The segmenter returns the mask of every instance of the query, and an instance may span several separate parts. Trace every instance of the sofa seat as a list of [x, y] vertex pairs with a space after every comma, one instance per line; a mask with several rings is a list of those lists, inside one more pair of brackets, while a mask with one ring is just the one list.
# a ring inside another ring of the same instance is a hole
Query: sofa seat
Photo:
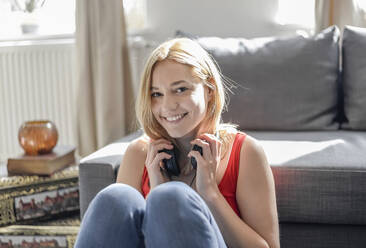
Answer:
[[[275, 181], [278, 210], [280, 222], [299, 223], [344, 224], [362, 225], [366, 224], [366, 194], [363, 193], [366, 186], [366, 133], [353, 131], [316, 131], [306, 132], [302, 131], [290, 132], [278, 132], [251, 131], [247, 133], [260, 141], [272, 169]], [[115, 181], [120, 162], [129, 142], [142, 134], [140, 130], [103, 148], [83, 159], [80, 164], [81, 215], [84, 214], [89, 203], [98, 191]]]
[[366, 224], [366, 195], [363, 191], [366, 187], [366, 133], [353, 131], [285, 132], [270, 132], [256, 131], [258, 132], [247, 132], [261, 142], [274, 175], [276, 187], [277, 201], [280, 222], [339, 224]]

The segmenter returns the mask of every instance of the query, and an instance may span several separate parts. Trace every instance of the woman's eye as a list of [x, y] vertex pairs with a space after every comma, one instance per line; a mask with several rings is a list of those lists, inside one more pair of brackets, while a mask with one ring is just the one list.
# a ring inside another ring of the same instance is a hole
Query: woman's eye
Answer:
[[153, 92], [151, 95], [151, 97], [157, 97], [161, 95], [161, 94], [157, 92]]
[[176, 92], [180, 93], [185, 91], [188, 89], [185, 87], [181, 87], [177, 89]]
[[[181, 93], [187, 90], [189, 88], [183, 87], [179, 87], [181, 88], [178, 88], [174, 91], [177, 93]], [[154, 98], [162, 96], [162, 94], [158, 92], [153, 92], [152, 94], [151, 92], [151, 97]]]

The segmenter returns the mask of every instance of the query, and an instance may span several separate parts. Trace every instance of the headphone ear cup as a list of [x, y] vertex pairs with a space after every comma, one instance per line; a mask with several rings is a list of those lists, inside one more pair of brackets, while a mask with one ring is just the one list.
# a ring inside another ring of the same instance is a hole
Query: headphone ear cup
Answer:
[[170, 159], [163, 159], [164, 167], [167, 172], [170, 178], [171, 175], [178, 176], [180, 175], [180, 169], [177, 163], [178, 158], [178, 154], [179, 154], [177, 149], [174, 145], [174, 147], [172, 150], [164, 149], [158, 152], [163, 152], [167, 153], [172, 156]]
[[[203, 152], [201, 147], [197, 145], [194, 145], [192, 149], [192, 150], [197, 151], [202, 155], [203, 155]], [[192, 155], [191, 159], [191, 163], [193, 168], [196, 169], [197, 167], [197, 161]]]

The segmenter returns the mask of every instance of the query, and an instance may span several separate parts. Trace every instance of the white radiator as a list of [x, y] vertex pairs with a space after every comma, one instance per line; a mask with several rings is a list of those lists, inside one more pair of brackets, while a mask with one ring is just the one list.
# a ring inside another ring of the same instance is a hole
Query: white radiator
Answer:
[[[18, 142], [18, 130], [22, 122], [26, 120], [41, 119], [48, 119], [54, 122], [59, 132], [59, 144], [69, 144], [76, 145], [76, 130], [75, 125], [77, 84], [75, 74], [74, 49], [74, 41], [71, 39], [42, 42], [35, 44], [23, 41], [14, 43], [6, 42], [0, 42], [0, 162], [5, 162], [9, 156], [13, 156], [23, 152]], [[131, 39], [130, 42], [131, 67], [133, 75], [134, 90], [137, 90], [137, 82], [147, 55], [152, 48], [152, 44], [140, 39]]]
[[23, 152], [18, 142], [18, 130], [22, 122], [27, 120], [42, 119], [49, 119], [55, 123], [59, 133], [59, 144], [76, 144], [76, 136], [73, 122], [75, 113], [76, 85], [74, 65], [74, 44], [73, 40], [64, 40], [61, 42], [46, 42], [35, 44], [31, 44], [27, 42], [6, 43], [0, 44], [0, 159], [5, 162], [6, 158]]

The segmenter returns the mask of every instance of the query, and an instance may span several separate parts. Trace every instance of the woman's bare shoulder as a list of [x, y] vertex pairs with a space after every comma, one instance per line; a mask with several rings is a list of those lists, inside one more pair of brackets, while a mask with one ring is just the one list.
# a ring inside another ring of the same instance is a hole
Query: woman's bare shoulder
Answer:
[[131, 141], [128, 147], [127, 151], [135, 155], [145, 155], [147, 154], [147, 150], [150, 139], [146, 136], [141, 136]]
[[248, 137], [252, 137], [243, 131], [239, 130], [235, 130], [233, 133], [235, 134], [233, 135], [240, 134], [247, 136], [245, 137], [247, 138]]
[[257, 149], [261, 149], [261, 145], [259, 141], [254, 137], [241, 131], [239, 131], [237, 132], [241, 133], [245, 135], [245, 141], [244, 141], [246, 146], [250, 146], [251, 148], [255, 150]]
[[265, 153], [261, 144], [257, 139], [252, 136], [245, 134], [246, 136], [241, 148], [241, 154], [240, 152], [241, 161], [245, 164], [253, 164], [253, 162], [255, 162], [262, 165], [263, 166], [268, 167], [268, 165]]
[[147, 153], [148, 140], [144, 137], [139, 137], [139, 138], [132, 140], [129, 145], [124, 155], [120, 165], [117, 178], [117, 182], [120, 182], [128, 184], [134, 187], [139, 190], [139, 186], [140, 184]]

